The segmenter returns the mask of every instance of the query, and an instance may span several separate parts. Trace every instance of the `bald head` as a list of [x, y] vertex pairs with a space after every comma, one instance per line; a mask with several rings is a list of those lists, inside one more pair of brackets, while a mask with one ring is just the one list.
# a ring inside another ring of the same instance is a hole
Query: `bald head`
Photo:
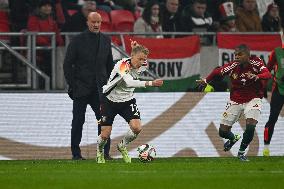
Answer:
[[90, 12], [88, 15], [87, 19], [89, 20], [90, 19], [100, 19], [101, 21], [101, 15], [97, 12]]
[[88, 27], [91, 32], [98, 33], [100, 30], [102, 19], [100, 14], [96, 12], [90, 12], [88, 15], [87, 19], [87, 23]]

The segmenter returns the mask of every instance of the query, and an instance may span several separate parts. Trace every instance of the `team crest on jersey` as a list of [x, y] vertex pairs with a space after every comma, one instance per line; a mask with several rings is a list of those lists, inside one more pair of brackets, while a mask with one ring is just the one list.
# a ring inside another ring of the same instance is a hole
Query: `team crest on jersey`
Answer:
[[224, 119], [225, 118], [228, 116], [227, 112], [224, 112], [223, 115]]
[[234, 73], [232, 74], [232, 78], [236, 80], [238, 78], [238, 74]]
[[123, 74], [128, 74], [130, 71], [130, 67], [129, 63], [128, 63], [125, 61], [121, 63], [120, 68], [120, 72], [123, 76]]
[[251, 77], [253, 75], [251, 71], [247, 71], [249, 72], [245, 73], [246, 76]]

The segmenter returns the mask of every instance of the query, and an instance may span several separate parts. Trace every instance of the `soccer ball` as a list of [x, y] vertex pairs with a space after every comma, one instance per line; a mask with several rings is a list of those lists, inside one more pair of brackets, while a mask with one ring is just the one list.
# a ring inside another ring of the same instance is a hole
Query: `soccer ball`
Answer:
[[154, 147], [148, 144], [142, 144], [144, 145], [140, 145], [137, 149], [137, 150], [139, 154], [139, 160], [143, 162], [148, 162], [153, 161], [156, 156], [156, 151]]

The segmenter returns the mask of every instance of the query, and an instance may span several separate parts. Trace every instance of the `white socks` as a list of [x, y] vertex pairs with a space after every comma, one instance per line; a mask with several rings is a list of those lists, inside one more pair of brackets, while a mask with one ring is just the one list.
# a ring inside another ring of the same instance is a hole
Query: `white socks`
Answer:
[[101, 137], [101, 135], [99, 135], [97, 141], [97, 151], [101, 152], [102, 154], [103, 152], [104, 147], [107, 142], [107, 140], [103, 140]]
[[136, 134], [130, 129], [126, 134], [125, 136], [120, 143], [124, 146], [126, 146], [131, 142], [137, 138], [138, 134]]

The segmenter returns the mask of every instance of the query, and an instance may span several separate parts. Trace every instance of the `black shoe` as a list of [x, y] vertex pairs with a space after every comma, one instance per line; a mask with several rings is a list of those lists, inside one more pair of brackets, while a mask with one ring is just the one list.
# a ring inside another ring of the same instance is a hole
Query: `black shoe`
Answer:
[[241, 137], [241, 136], [237, 134], [236, 133], [235, 138], [233, 141], [229, 140], [224, 144], [224, 151], [229, 151], [232, 147]]
[[73, 155], [72, 160], [86, 160], [84, 157], [80, 156], [74, 156]]
[[245, 153], [238, 153], [238, 159], [241, 161], [249, 161], [248, 158], [243, 154]]
[[113, 160], [113, 159], [110, 155], [106, 155], [106, 153], [104, 156], [105, 160]]

